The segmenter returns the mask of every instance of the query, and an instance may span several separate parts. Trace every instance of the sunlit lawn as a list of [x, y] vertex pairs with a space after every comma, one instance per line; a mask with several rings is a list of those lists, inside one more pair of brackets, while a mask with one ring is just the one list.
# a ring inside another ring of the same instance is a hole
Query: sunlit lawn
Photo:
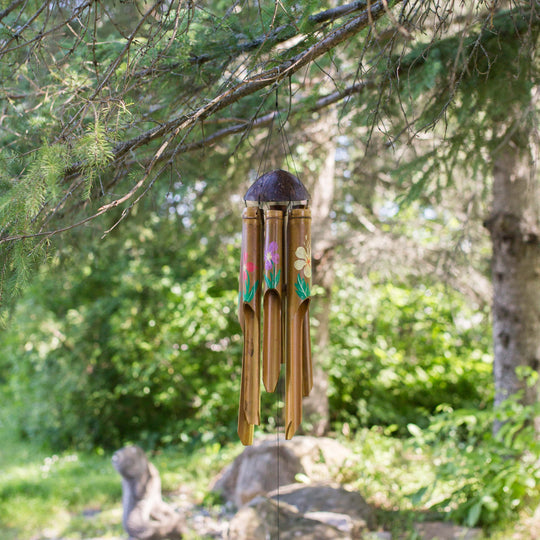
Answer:
[[[31, 441], [18, 439], [12, 426], [5, 420], [0, 426], [1, 453], [0, 458], [0, 539], [5, 540], [23, 540], [53, 538], [73, 539], [96, 538], [126, 538], [121, 526], [121, 479], [111, 466], [111, 453], [102, 451], [53, 453], [46, 451]], [[416, 538], [412, 523], [426, 519], [444, 519], [444, 516], [427, 512], [429, 505], [447, 496], [450, 486], [442, 483], [431, 491], [428, 498], [415, 496], [422, 487], [434, 482], [436, 475], [435, 465], [429, 451], [420, 449], [409, 440], [395, 439], [379, 429], [362, 430], [353, 440], [344, 442], [353, 450], [355, 457], [353, 462], [345, 464], [334, 480], [360, 492], [377, 510], [379, 524], [401, 539]], [[214, 504], [216, 500], [208, 496], [208, 488], [211, 480], [223, 466], [231, 461], [242, 450], [238, 442], [225, 447], [209, 446], [190, 453], [177, 448], [171, 448], [154, 454], [151, 459], [161, 473], [164, 492], [170, 495], [181, 492], [196, 504]], [[505, 538], [506, 531], [492, 534], [489, 538]]]
[[[2, 442], [0, 489], [0, 528], [3, 540], [25, 540], [35, 537], [60, 536], [64, 538], [123, 537], [121, 522], [121, 480], [111, 465], [110, 454], [105, 452], [84, 453], [72, 452], [52, 454], [41, 449], [30, 441], [20, 441], [5, 425], [0, 428]], [[336, 479], [353, 489], [359, 489], [371, 502], [381, 508], [381, 518], [388, 521], [389, 528], [406, 527], [412, 505], [408, 496], [433, 474], [426, 460], [404, 455], [402, 442], [375, 432], [366, 432], [352, 446], [357, 454], [363, 456], [358, 465], [346, 464]], [[236, 444], [224, 449], [209, 447], [189, 455], [170, 449], [152, 456], [152, 460], [161, 472], [164, 491], [170, 493], [182, 488], [196, 502], [204, 502], [211, 478], [242, 449]]]
[[[32, 538], [60, 537], [67, 539], [75, 539], [95, 537], [125, 537], [121, 524], [121, 479], [111, 465], [111, 453], [102, 451], [90, 452], [69, 452], [54, 454], [43, 449], [29, 440], [20, 441], [8, 421], [4, 421], [0, 426], [0, 540], [26, 540]], [[168, 494], [182, 489], [195, 502], [201, 503], [207, 493], [210, 480], [240, 449], [236, 444], [218, 453], [219, 447], [209, 447], [190, 454], [172, 449], [153, 455], [151, 459], [161, 472], [163, 491]]]
[[[52, 454], [29, 441], [19, 441], [11, 428], [4, 423], [0, 428], [1, 449], [0, 460], [0, 528], [3, 540], [23, 540], [41, 532], [50, 536], [70, 534], [76, 524], [81, 533], [97, 535], [107, 532], [123, 533], [120, 525], [121, 511], [119, 504], [121, 496], [121, 484], [110, 464], [110, 455], [72, 453]], [[108, 510], [98, 519], [88, 519], [97, 510]]]

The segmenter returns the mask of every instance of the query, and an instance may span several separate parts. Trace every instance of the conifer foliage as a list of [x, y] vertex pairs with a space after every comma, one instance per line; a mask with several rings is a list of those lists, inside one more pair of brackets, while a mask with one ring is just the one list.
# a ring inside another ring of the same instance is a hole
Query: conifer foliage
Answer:
[[[280, 85], [289, 95], [289, 117], [301, 116], [345, 99], [352, 122], [386, 130], [393, 140], [400, 132], [412, 135], [455, 113], [457, 122], [468, 124], [469, 108], [458, 92], [499, 68], [508, 48], [530, 51], [539, 21], [536, 3], [502, 1], [465, 3], [448, 0], [421, 2], [386, 1], [356, 1], [328, 9], [319, 2], [187, 2], [171, 0], [116, 2], [93, 0], [54, 0], [46, 3], [30, 0], [4, 2], [0, 11], [0, 70], [2, 111], [0, 197], [1, 294], [3, 302], [27, 281], [32, 264], [45, 259], [51, 238], [111, 212], [115, 217], [101, 222], [104, 231], [125, 217], [133, 206], [189, 151], [211, 147], [220, 141], [235, 136], [233, 147], [239, 152], [250, 131], [267, 124], [275, 111], [268, 106]], [[470, 140], [471, 126], [468, 131], [455, 130], [455, 139]], [[420, 178], [408, 197], [415, 198], [425, 182]]]
[[[196, 162], [188, 155], [198, 150], [197, 158], [227, 168], [220, 176], [224, 188], [232, 165], [223, 155], [250, 158], [257, 152], [257, 131], [272, 124], [279, 112], [298, 141], [306, 123], [326, 107], [337, 107], [341, 134], [363, 146], [380, 139], [400, 156], [399, 167], [389, 171], [404, 189], [401, 206], [428, 196], [439, 202], [455, 183], [456, 171], [466, 172], [486, 203], [493, 175], [504, 188], [516, 171], [492, 175], [509, 168], [498, 159], [518, 148], [530, 194], [512, 214], [517, 245], [530, 249], [531, 260], [538, 261], [538, 187], [533, 158], [538, 145], [538, 60], [535, 55], [540, 19], [538, 2], [507, 0], [464, 2], [456, 0], [359, 0], [333, 6], [311, 0], [226, 1], [138, 0], [111, 3], [100, 0], [15, 0], [0, 3], [0, 317], [29, 280], [35, 268], [45, 263], [53, 252], [79, 249], [81, 238], [91, 243], [121, 227], [151, 192], [166, 193], [173, 175], [192, 183], [196, 192]], [[488, 221], [494, 244], [508, 237], [493, 225], [509, 222], [501, 204]], [[522, 297], [534, 304], [531, 313], [538, 313], [538, 288], [530, 287]], [[501, 386], [502, 397], [524, 385], [513, 380], [511, 389]], [[538, 371], [536, 356], [520, 367]], [[539, 386], [525, 393], [535, 401]], [[509, 367], [514, 373], [518, 350]], [[510, 319], [518, 320], [521, 314], [510, 313]]]

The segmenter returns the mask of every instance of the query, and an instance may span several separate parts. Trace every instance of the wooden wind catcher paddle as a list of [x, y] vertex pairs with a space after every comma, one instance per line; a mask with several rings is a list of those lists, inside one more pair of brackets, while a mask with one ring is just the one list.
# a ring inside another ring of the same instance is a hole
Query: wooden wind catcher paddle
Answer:
[[[299, 427], [302, 417], [302, 398], [309, 395], [313, 385], [309, 317], [311, 282], [311, 212], [308, 207], [310, 195], [298, 178], [284, 170], [276, 170], [259, 177], [248, 190], [244, 198], [246, 205], [242, 218], [242, 241], [239, 300], [239, 319], [244, 337], [238, 427], [239, 440], [246, 446], [253, 443], [254, 425], [260, 424], [260, 405], [261, 351], [262, 347], [262, 378], [265, 389], [274, 393], [280, 374], [281, 364], [285, 364], [285, 437], [290, 440]], [[263, 313], [261, 338], [261, 303]]]

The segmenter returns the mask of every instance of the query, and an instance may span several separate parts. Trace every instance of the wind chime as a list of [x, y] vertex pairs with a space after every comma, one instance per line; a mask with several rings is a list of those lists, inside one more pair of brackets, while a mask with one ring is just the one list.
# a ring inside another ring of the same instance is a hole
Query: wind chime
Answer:
[[261, 302], [262, 306], [262, 381], [267, 392], [274, 392], [280, 375], [281, 364], [285, 364], [285, 437], [290, 440], [299, 427], [302, 417], [302, 398], [310, 394], [313, 384], [309, 319], [309, 311], [311, 284], [311, 212], [308, 206], [310, 195], [297, 177], [283, 170], [276, 170], [259, 177], [248, 190], [244, 198], [246, 205], [243, 215], [239, 305], [239, 318], [244, 337], [238, 427], [239, 438], [244, 445], [252, 445], [254, 426], [260, 424], [261, 334]]

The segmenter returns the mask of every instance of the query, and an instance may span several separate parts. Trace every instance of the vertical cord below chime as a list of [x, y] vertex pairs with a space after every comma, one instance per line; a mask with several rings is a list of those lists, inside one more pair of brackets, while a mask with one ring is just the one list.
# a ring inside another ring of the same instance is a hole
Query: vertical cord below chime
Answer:
[[277, 464], [277, 511], [276, 518], [277, 540], [279, 540], [280, 534], [280, 489], [279, 491], [280, 483], [280, 452], [279, 429], [279, 422], [280, 412], [279, 408], [280, 392], [276, 392], [276, 432]]
[[[276, 518], [277, 540], [280, 538], [280, 445], [280, 417], [279, 402], [281, 398], [285, 401], [284, 389], [283, 384], [276, 393], [276, 430], [277, 474], [277, 513]], [[294, 159], [288, 139], [284, 128], [286, 121], [282, 122], [278, 103], [279, 89], [277, 86], [276, 91], [275, 108], [276, 112], [275, 116], [278, 122], [278, 129], [287, 164], [289, 167], [289, 155], [292, 162], [295, 175], [298, 176]], [[285, 212], [283, 234], [287, 234], [288, 228], [288, 216], [290, 208], [290, 203]], [[288, 251], [284, 249], [284, 268], [288, 268]], [[288, 293], [287, 288], [290, 285], [286, 283], [283, 295], [286, 301]], [[291, 99], [291, 80], [289, 77], [289, 99]], [[287, 341], [286, 333], [283, 343]], [[285, 304], [285, 311], [287, 311], [286, 302]]]
[[[268, 156], [271, 143], [273, 137], [274, 119], [277, 118], [281, 142], [288, 167], [290, 158], [292, 162], [292, 167], [296, 175], [298, 175], [291, 147], [284, 128], [287, 120], [282, 121], [279, 108], [278, 99], [279, 88], [276, 86], [275, 107], [275, 113], [270, 124], [269, 131], [265, 144], [261, 161], [259, 163], [259, 170], [256, 176], [259, 176], [261, 164], [265, 167], [268, 160]], [[280, 444], [280, 418], [281, 414], [280, 405], [280, 400], [285, 400], [285, 394], [284, 385], [278, 383], [278, 387], [275, 392], [275, 409], [276, 443], [276, 487], [277, 511], [276, 518], [277, 540], [280, 538], [280, 467], [281, 463]], [[290, 210], [290, 204], [284, 213], [284, 221], [283, 234], [287, 234], [288, 226], [288, 213]], [[284, 268], [288, 268], [288, 255], [286, 250], [283, 255], [284, 259]], [[289, 100], [292, 96], [291, 81], [289, 77]], [[287, 300], [287, 283], [282, 296]], [[285, 337], [283, 343], [287, 342]]]

